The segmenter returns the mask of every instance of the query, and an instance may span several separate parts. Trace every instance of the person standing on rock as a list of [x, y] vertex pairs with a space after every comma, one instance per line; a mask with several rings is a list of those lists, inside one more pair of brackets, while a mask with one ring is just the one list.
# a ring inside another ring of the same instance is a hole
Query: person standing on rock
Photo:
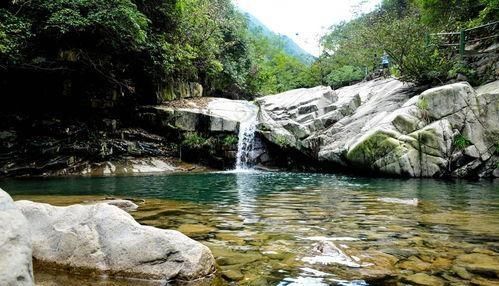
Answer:
[[387, 53], [385, 52], [383, 52], [383, 54], [381, 58], [382, 66], [383, 76], [385, 77], [389, 76], [389, 57]]

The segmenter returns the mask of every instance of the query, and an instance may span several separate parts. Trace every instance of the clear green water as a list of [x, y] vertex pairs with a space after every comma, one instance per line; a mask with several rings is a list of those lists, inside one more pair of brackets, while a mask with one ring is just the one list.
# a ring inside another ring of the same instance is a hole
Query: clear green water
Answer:
[[[162, 176], [9, 180], [0, 181], [0, 187], [7, 191], [17, 199], [28, 199], [62, 205], [110, 196], [124, 198], [144, 198], [145, 202], [133, 216], [141, 223], [159, 227], [177, 229], [210, 247], [220, 267], [220, 278], [214, 284], [271, 285], [403, 285], [416, 285], [413, 274], [426, 273], [434, 285], [472, 285], [469, 283], [497, 283], [499, 272], [499, 181], [440, 181], [436, 180], [359, 178], [326, 174], [286, 173], [205, 173]], [[48, 275], [40, 270], [37, 275], [41, 285], [66, 285], [70, 282], [76, 285], [102, 285], [103, 281], [96, 278], [70, 276], [61, 281], [54, 275]], [[332, 254], [318, 251], [321, 241], [334, 245], [361, 267], [331, 262]], [[462, 261], [467, 254], [484, 260], [490, 265], [478, 271]], [[386, 198], [418, 200], [418, 205], [386, 201]]]

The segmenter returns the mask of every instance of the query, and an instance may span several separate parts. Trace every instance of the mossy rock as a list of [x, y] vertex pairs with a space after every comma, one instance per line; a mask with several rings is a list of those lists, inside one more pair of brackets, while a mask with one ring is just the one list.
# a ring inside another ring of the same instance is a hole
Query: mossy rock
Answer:
[[404, 134], [407, 134], [415, 131], [418, 127], [418, 122], [414, 120], [412, 120], [407, 116], [401, 115], [397, 115], [399, 116], [396, 116], [392, 122], [392, 123], [398, 130]]
[[401, 145], [399, 141], [393, 138], [388, 134], [382, 131], [376, 131], [351, 149], [349, 151], [347, 154], [347, 159], [352, 162], [360, 164], [371, 164], [383, 157], [394, 150]]

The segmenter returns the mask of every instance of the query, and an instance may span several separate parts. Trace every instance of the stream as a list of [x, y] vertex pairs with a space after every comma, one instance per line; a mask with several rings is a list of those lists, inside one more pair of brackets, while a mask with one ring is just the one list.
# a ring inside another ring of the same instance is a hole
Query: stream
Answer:
[[[137, 199], [140, 208], [131, 214], [142, 224], [178, 230], [208, 246], [212, 251], [220, 268], [218, 277], [209, 283], [213, 285], [228, 285], [232, 283], [243, 285], [376, 285], [390, 285], [401, 282], [417, 285], [411, 282], [415, 273], [436, 283], [427, 285], [469, 285], [470, 281], [497, 280], [498, 265], [487, 265], [485, 270], [468, 273], [462, 259], [470, 255], [497, 261], [499, 249], [499, 181], [448, 181], [425, 179], [393, 179], [367, 178], [327, 174], [246, 171], [130, 177], [19, 179], [0, 181], [0, 187], [8, 191], [16, 200], [25, 199], [57, 205], [66, 205], [113, 197]], [[54, 273], [34, 267], [38, 285], [130, 285], [104, 276], [96, 278]]]

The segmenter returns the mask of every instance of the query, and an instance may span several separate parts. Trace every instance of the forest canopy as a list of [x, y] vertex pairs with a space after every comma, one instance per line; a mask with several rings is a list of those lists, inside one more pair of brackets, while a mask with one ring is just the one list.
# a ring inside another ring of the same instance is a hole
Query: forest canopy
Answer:
[[[153, 95], [173, 81], [192, 81], [202, 83], [207, 95], [228, 96], [248, 96], [273, 93], [311, 84], [302, 75], [308, 71], [308, 66], [285, 52], [278, 37], [273, 38], [249, 28], [246, 17], [235, 8], [230, 0], [11, 0], [0, 3], [0, 72], [22, 76], [37, 74], [54, 74], [54, 78], [92, 78], [103, 86], [118, 88], [124, 95]], [[73, 80], [73, 89], [78, 85]]]
[[19, 86], [28, 78], [37, 78], [40, 84], [58, 86], [57, 92], [105, 93], [113, 90], [136, 101], [154, 103], [165, 87], [176, 81], [202, 83], [205, 95], [238, 98], [247, 98], [322, 84], [336, 88], [362, 80], [379, 67], [381, 55], [385, 52], [390, 56], [392, 74], [404, 80], [423, 84], [441, 82], [458, 73], [474, 76], [466, 64], [428, 43], [428, 35], [435, 32], [454, 31], [498, 20], [499, 0], [385, 0], [372, 12], [358, 15], [355, 19], [332, 26], [321, 42], [324, 52], [313, 64], [305, 63], [285, 51], [282, 40], [279, 36], [273, 37], [250, 25], [246, 16], [236, 9], [230, 0], [10, 0], [0, 3], [0, 86], [11, 85]]
[[[433, 0], [384, 0], [374, 11], [359, 16], [353, 20], [332, 26], [329, 31], [322, 39], [322, 44], [325, 50], [318, 61], [324, 71], [326, 83], [335, 87], [342, 86], [362, 79], [367, 75], [379, 69], [383, 53], [387, 53], [391, 61], [391, 73], [406, 81], [423, 84], [444, 82], [458, 73], [466, 74], [472, 81], [474, 72], [463, 61], [456, 56], [456, 51], [440, 49], [435, 39], [429, 36], [435, 33], [448, 32], [454, 32], [499, 20], [499, 0], [455, 0], [451, 1]], [[453, 41], [459, 42], [458, 38]]]

